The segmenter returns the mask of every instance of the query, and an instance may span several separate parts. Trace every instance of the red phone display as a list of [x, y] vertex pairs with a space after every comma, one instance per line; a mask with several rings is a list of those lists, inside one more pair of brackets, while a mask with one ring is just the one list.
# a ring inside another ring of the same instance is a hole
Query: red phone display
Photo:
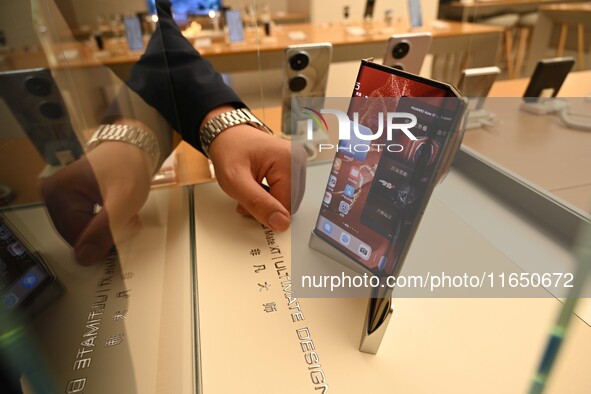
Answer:
[[396, 275], [407, 252], [423, 212], [436, 182], [448, 166], [461, 138], [460, 122], [464, 112], [465, 104], [453, 87], [363, 60], [357, 79], [356, 87], [348, 111], [349, 119], [354, 120], [357, 116], [359, 127], [372, 133], [379, 129], [380, 116], [393, 112], [408, 114], [417, 121], [409, 130], [415, 139], [402, 132], [393, 133], [389, 136], [385, 133], [373, 141], [360, 141], [367, 144], [367, 148], [358, 149], [354, 135], [350, 141], [341, 140], [332, 166], [314, 233], [352, 259], [364, 270], [377, 275]]

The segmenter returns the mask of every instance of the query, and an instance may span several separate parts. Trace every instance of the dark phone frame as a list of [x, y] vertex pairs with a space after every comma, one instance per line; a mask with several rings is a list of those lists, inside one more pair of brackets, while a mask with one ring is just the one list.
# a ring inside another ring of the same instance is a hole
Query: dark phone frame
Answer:
[[574, 57], [561, 57], [555, 58], [543, 59], [538, 62], [523, 96], [524, 101], [530, 103], [538, 101], [543, 90], [551, 88], [554, 90], [551, 97], [556, 97], [565, 80], [575, 63]]

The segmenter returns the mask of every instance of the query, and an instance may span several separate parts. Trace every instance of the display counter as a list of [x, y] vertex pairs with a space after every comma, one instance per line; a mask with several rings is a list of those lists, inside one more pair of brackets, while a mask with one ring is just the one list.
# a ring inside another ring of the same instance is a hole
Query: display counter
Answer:
[[[484, 108], [495, 114], [496, 124], [489, 127], [467, 131], [464, 138], [464, 144], [501, 166], [532, 183], [550, 192], [583, 212], [588, 212], [591, 207], [591, 181], [581, 169], [591, 166], [590, 157], [588, 153], [591, 148], [591, 133], [566, 127], [555, 114], [539, 116], [520, 111], [521, 97], [525, 93], [529, 78], [515, 80], [501, 81], [494, 84]], [[590, 102], [585, 98], [591, 92], [590, 71], [571, 73], [567, 78], [558, 95], [570, 105], [569, 111], [575, 114], [586, 115], [590, 107]]]
[[[225, 38], [205, 44], [199, 44], [199, 40], [195, 38], [196, 48], [221, 72], [254, 71], [262, 68], [282, 68], [283, 51], [289, 45], [308, 43], [331, 42], [334, 48], [333, 61], [338, 62], [356, 60], [363, 58], [383, 56], [388, 38], [395, 33], [406, 33], [410, 31], [406, 24], [395, 24], [388, 26], [377, 22], [373, 25], [345, 26], [338, 24], [294, 24], [277, 26], [272, 37], [266, 37], [260, 27], [258, 31], [246, 31], [245, 43], [227, 44]], [[432, 27], [428, 26], [411, 31], [431, 31], [433, 38], [430, 53], [437, 55], [449, 54], [451, 48], [461, 47], [471, 49], [471, 58], [469, 66], [476, 67], [495, 64], [497, 49], [500, 42], [502, 30], [497, 27], [455, 22], [446, 22]], [[102, 64], [113, 68], [120, 75], [127, 75], [128, 68], [140, 58], [142, 51], [129, 52], [125, 40], [112, 39], [106, 42], [104, 51], [98, 52], [75, 43], [65, 44], [71, 56], [66, 62], [70, 67], [90, 67]], [[30, 53], [13, 59], [21, 67], [41, 67], [46, 64], [26, 64], [27, 58], [31, 58]], [[471, 42], [479, 43], [471, 46]]]
[[[119, 247], [118, 265], [107, 263], [90, 268], [76, 267], [68, 247], [55, 236], [43, 208], [29, 207], [6, 213], [52, 265], [67, 291], [29, 327], [39, 341], [34, 355], [49, 361], [43, 365], [61, 388], [83, 378], [87, 393], [117, 392], [216, 393], [326, 392], [355, 393], [365, 390], [383, 390], [400, 393], [423, 393], [440, 392], [471, 393], [526, 392], [539, 361], [551, 326], [563, 303], [548, 294], [533, 298], [477, 298], [401, 297], [394, 294], [395, 314], [377, 356], [360, 353], [357, 349], [367, 301], [361, 298], [308, 298], [292, 293], [284, 275], [293, 273], [292, 250], [308, 246], [294, 244], [295, 233], [313, 229], [331, 162], [308, 168], [307, 193], [288, 233], [269, 233], [253, 220], [234, 213], [234, 202], [223, 194], [216, 183], [153, 192], [141, 215], [145, 228]], [[569, 248], [517, 210], [497, 200], [455, 169], [435, 192], [405, 265], [403, 275], [428, 262], [440, 262], [440, 268], [451, 273], [458, 266], [492, 271], [519, 272], [549, 264], [559, 271], [574, 269]], [[547, 389], [547, 393], [584, 392], [591, 390], [587, 367], [591, 361], [591, 333], [588, 310], [580, 309], [574, 320]], [[81, 342], [88, 344], [89, 332], [96, 336], [91, 366], [73, 370]], [[304, 269], [314, 273], [336, 263], [309, 250]], [[89, 322], [89, 312], [103, 293], [110, 297], [99, 327]], [[293, 318], [295, 311], [302, 313], [302, 320]], [[269, 247], [270, 236], [279, 252]]]

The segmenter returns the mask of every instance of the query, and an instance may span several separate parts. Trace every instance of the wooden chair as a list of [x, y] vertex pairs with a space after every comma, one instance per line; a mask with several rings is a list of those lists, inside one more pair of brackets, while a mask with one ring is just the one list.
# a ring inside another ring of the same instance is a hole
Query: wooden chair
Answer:
[[510, 78], [514, 77], [514, 42], [513, 38], [517, 24], [520, 18], [519, 14], [512, 13], [504, 14], [486, 18], [476, 21], [477, 23], [501, 27], [504, 29], [504, 54], [507, 66], [507, 73]]
[[[573, 30], [577, 33], [576, 48], [577, 70], [587, 69], [590, 64], [585, 61], [585, 37], [586, 31], [591, 30], [591, 4], [579, 3], [568, 3], [570, 4], [551, 5], [540, 7], [539, 12], [539, 17], [534, 28], [529, 59], [527, 69], [528, 74], [531, 74], [538, 60], [546, 57], [553, 56], [561, 57], [565, 55], [568, 41], [569, 31]], [[557, 28], [559, 29], [558, 39], [555, 49], [552, 41], [553, 33]], [[553, 50], [553, 53], [548, 53]]]
[[539, 16], [539, 12], [532, 12], [520, 16], [517, 26], [518, 34], [518, 47], [515, 61], [514, 76], [517, 78], [521, 77], [522, 68], [527, 54], [528, 54], [530, 45], [529, 45], [534, 27], [537, 23]]

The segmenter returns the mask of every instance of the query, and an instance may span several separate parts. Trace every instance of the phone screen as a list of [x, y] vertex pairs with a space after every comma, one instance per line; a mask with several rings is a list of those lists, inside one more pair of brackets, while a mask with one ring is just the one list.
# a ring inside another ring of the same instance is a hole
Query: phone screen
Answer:
[[226, 23], [228, 27], [229, 36], [229, 40], [231, 43], [240, 42], [244, 41], [244, 34], [241, 13], [239, 10], [228, 10], [225, 14]]
[[[463, 112], [464, 104], [449, 87], [387, 68], [364, 62], [358, 75], [353, 97], [370, 97], [372, 100], [352, 100], [347, 113], [351, 120], [357, 112], [360, 130], [376, 130], [376, 120], [384, 111], [383, 105], [373, 98], [387, 97], [388, 112], [405, 112], [416, 116], [416, 125], [410, 129], [416, 140], [412, 140], [402, 132], [392, 134], [393, 140], [387, 141], [385, 132], [366, 153], [343, 149], [336, 152], [314, 233], [375, 275], [391, 275], [398, 271], [398, 264], [404, 256], [437, 177], [437, 172], [459, 133], [457, 125]], [[374, 148], [378, 143], [399, 145], [403, 148], [396, 152]], [[340, 147], [353, 146], [358, 142], [353, 140], [339, 141]]]
[[422, 22], [422, 16], [420, 0], [408, 0], [408, 5], [409, 15], [411, 27], [415, 28], [417, 27], [421, 27], [423, 23]]
[[41, 290], [54, 280], [53, 276], [46, 268], [39, 258], [30, 251], [27, 248], [15, 233], [6, 220], [0, 216], [0, 290], [1, 302], [0, 306], [5, 310], [12, 310], [20, 306], [26, 306], [31, 300], [34, 294]]
[[129, 50], [140, 50], [144, 48], [143, 38], [142, 34], [140, 21], [138, 17], [134, 16], [128, 16], [124, 17], [124, 22], [126, 34], [128, 45]]

